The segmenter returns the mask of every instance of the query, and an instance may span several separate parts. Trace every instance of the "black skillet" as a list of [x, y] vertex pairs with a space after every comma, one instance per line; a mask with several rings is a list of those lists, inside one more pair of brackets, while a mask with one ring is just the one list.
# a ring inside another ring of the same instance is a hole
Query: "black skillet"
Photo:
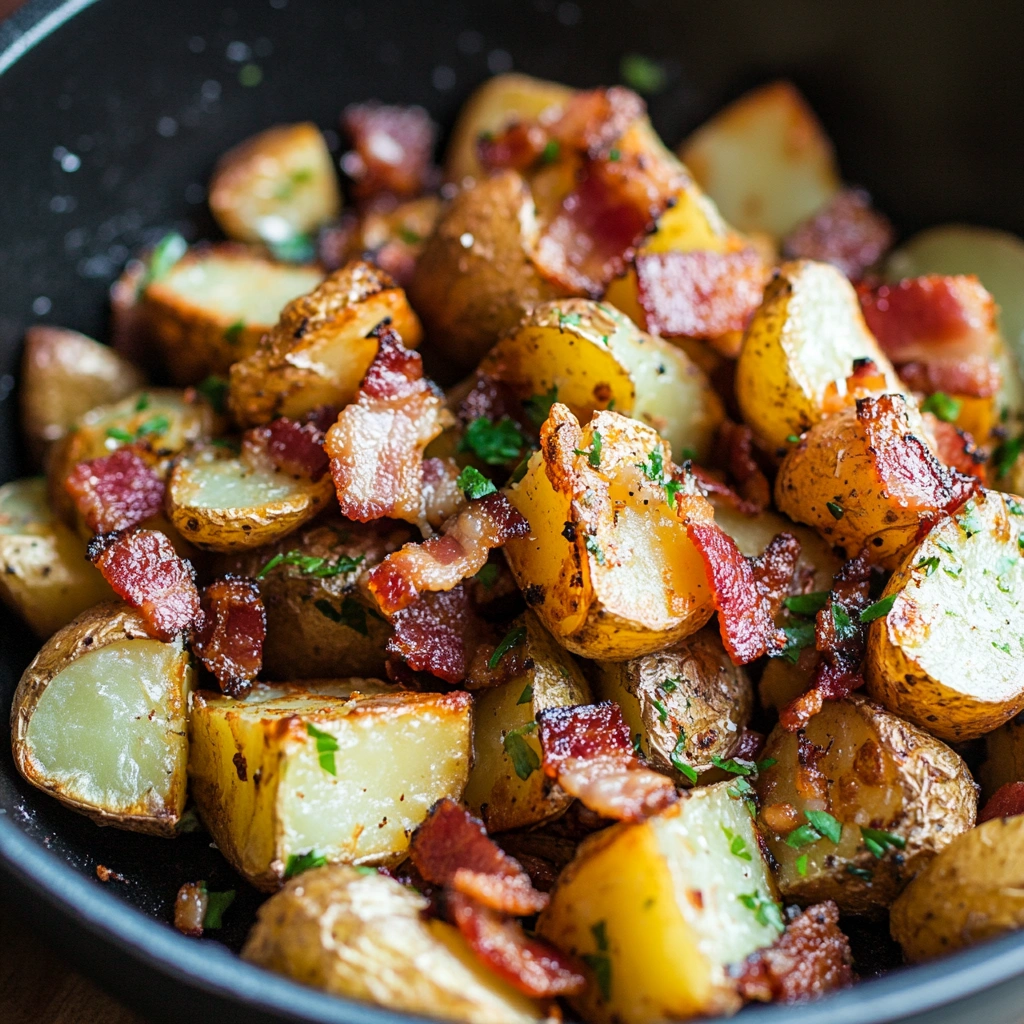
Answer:
[[[867, 185], [903, 231], [956, 219], [1024, 232], [1023, 3], [917, 3], [870, 0], [844, 5], [809, 0], [597, 3], [545, 0], [476, 4], [463, 0], [376, 0], [371, 4], [333, 0], [33, 0], [0, 27], [0, 482], [25, 472], [12, 392], [23, 330], [36, 320], [64, 325], [104, 337], [106, 288], [130, 252], [175, 227], [192, 239], [211, 233], [202, 187], [219, 152], [273, 122], [311, 119], [332, 130], [344, 103], [369, 97], [424, 105], [446, 126], [472, 87], [491, 73], [513, 68], [579, 86], [616, 82], [621, 55], [628, 51], [659, 58], [669, 72], [667, 88], [650, 102], [655, 123], [670, 144], [742, 88], [772, 76], [790, 76], [806, 92], [834, 137], [847, 178]], [[234, 957], [260, 899], [233, 875], [202, 832], [169, 842], [96, 827], [25, 785], [15, 773], [6, 739], [0, 744], [0, 885], [7, 904], [119, 997], [154, 1020], [311, 1021], [378, 1024], [407, 1018], [327, 997], [251, 968]], [[924, 967], [894, 971], [812, 1006], [746, 1009], [743, 1020], [800, 1024], [861, 1024], [902, 1019], [952, 1022], [974, 1013], [992, 1024], [1020, 1022], [1024, 997], [1024, 934]], [[180, 882], [199, 877], [240, 894], [216, 940], [186, 940], [166, 924]], [[0, 612], [0, 717], [36, 644], [14, 617]], [[855, 929], [859, 967], [869, 977], [893, 959], [882, 925]], [[97, 863], [118, 871], [127, 881], [97, 882]]]

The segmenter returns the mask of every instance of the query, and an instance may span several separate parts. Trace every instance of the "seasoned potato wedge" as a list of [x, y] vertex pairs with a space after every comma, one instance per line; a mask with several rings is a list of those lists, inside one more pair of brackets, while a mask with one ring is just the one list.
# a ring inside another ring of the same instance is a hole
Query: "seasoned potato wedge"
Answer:
[[272, 680], [307, 678], [340, 678], [353, 673], [367, 678], [385, 673], [385, 647], [392, 630], [377, 613], [376, 604], [355, 585], [360, 575], [413, 538], [413, 531], [404, 524], [388, 520], [363, 525], [337, 516], [314, 521], [273, 545], [259, 549], [236, 552], [217, 558], [214, 571], [258, 578], [267, 618], [267, 634], [263, 649], [263, 677]]
[[602, 1024], [638, 1024], [734, 1011], [742, 1002], [727, 968], [775, 940], [784, 927], [774, 885], [744, 802], [729, 795], [730, 782], [693, 790], [687, 797], [640, 825], [615, 824], [587, 839], [561, 876], [537, 925], [538, 932], [557, 946], [585, 958], [594, 973], [585, 993], [571, 1001], [584, 1019]]
[[418, 318], [406, 300], [405, 294], [386, 273], [358, 259], [337, 270], [307, 295], [290, 302], [254, 352], [231, 367], [228, 407], [241, 426], [258, 426], [280, 416], [298, 418], [321, 405], [341, 407], [351, 401], [377, 351], [377, 341], [369, 332], [388, 317], [408, 348], [418, 347], [422, 333]]
[[1013, 782], [1024, 781], [1024, 716], [1018, 715], [985, 737], [986, 760], [982, 763], [976, 776], [982, 787], [983, 800], [988, 800], [1001, 786]]
[[194, 693], [190, 726], [189, 784], [201, 817], [230, 863], [259, 889], [274, 890], [288, 873], [290, 860], [312, 850], [331, 861], [366, 864], [394, 864], [402, 859], [412, 832], [436, 801], [447, 796], [459, 801], [465, 787], [471, 754], [471, 699], [466, 693], [379, 693], [383, 684], [358, 680], [342, 680], [332, 684], [281, 689], [258, 685], [243, 701], [209, 693]]
[[180, 638], [168, 644], [150, 638], [138, 613], [113, 600], [89, 609], [50, 638], [22, 675], [11, 709], [12, 748], [17, 767], [27, 781], [100, 824], [162, 836], [173, 836], [185, 806], [187, 757], [186, 710], [191, 683], [190, 657]]
[[98, 571], [86, 559], [85, 545], [81, 538], [53, 515], [48, 505], [45, 478], [29, 478], [11, 482], [0, 487], [0, 566], [0, 596], [12, 609], [20, 614], [40, 637], [47, 638], [86, 609], [114, 595]]
[[497, 134], [516, 121], [534, 119], [546, 112], [554, 118], [575, 91], [567, 86], [516, 73], [493, 76], [478, 87], [463, 107], [451, 135], [444, 163], [445, 178], [458, 184], [466, 177], [481, 178], [486, 177], [477, 156], [477, 145], [481, 135], [488, 133]]
[[209, 208], [227, 237], [240, 241], [279, 243], [310, 232], [337, 217], [341, 207], [337, 175], [331, 155], [320, 131], [313, 123], [304, 123], [275, 126], [245, 140], [225, 153], [218, 162], [209, 186]]
[[187, 541], [204, 550], [229, 551], [274, 543], [326, 508], [333, 494], [333, 484], [328, 473], [315, 482], [304, 476], [294, 476], [259, 465], [220, 447], [211, 446], [197, 449], [178, 458], [168, 481], [166, 503], [168, 516], [175, 527]]
[[711, 757], [728, 757], [742, 728], [748, 723], [753, 703], [753, 688], [744, 668], [733, 665], [724, 649], [717, 626], [711, 624], [694, 635], [662, 651], [626, 661], [602, 663], [595, 687], [598, 698], [617, 702], [640, 750], [655, 768], [674, 775], [678, 783], [692, 780], [676, 766], [681, 763], [699, 774], [713, 768]]
[[573, 800], [540, 772], [540, 743], [529, 728], [542, 710], [591, 703], [590, 689], [578, 666], [567, 652], [557, 644], [532, 611], [526, 611], [512, 626], [526, 631], [514, 650], [522, 669], [512, 680], [477, 692], [474, 703], [474, 747], [476, 757], [465, 792], [465, 803], [483, 819], [490, 833], [541, 823], [562, 813]]
[[425, 328], [443, 356], [463, 370], [474, 366], [499, 337], [518, 323], [528, 307], [559, 296], [562, 292], [541, 277], [530, 256], [539, 232], [534, 199], [524, 179], [514, 171], [504, 171], [456, 194], [420, 255], [409, 291], [410, 300], [423, 319]]
[[960, 836], [935, 857], [904, 891], [891, 907], [890, 928], [892, 936], [900, 945], [906, 959], [912, 963], [934, 958], [1020, 928], [1024, 927], [1024, 816], [991, 819]]
[[212, 374], [226, 374], [231, 364], [253, 353], [263, 335], [273, 327], [284, 306], [315, 288], [323, 278], [322, 268], [279, 263], [246, 248], [229, 243], [194, 248], [145, 289], [139, 311], [141, 327], [154, 341], [171, 379], [177, 384], [193, 384]]
[[1024, 651], [1024, 621], [1021, 604], [1024, 593], [1024, 562], [1021, 549], [1024, 501], [993, 491], [967, 501], [958, 511], [935, 526], [891, 578], [882, 597], [894, 599], [889, 611], [869, 626], [866, 671], [870, 696], [941, 738], [960, 741], [975, 738], [993, 730], [1024, 709], [1024, 680], [1020, 667]]
[[540, 1007], [522, 995], [480, 963], [458, 931], [446, 922], [424, 919], [429, 901], [417, 892], [382, 874], [361, 872], [345, 865], [332, 865], [303, 873], [263, 904], [241, 954], [245, 960], [335, 995], [369, 1002], [396, 1011], [479, 1024], [526, 1024], [546, 1018]]
[[[879, 706], [857, 696], [829, 703], [806, 726], [806, 739], [821, 750], [800, 756], [798, 736], [777, 726], [769, 737], [762, 757], [776, 761], [757, 780], [762, 830], [778, 866], [776, 876], [784, 898], [806, 905], [830, 899], [847, 913], [870, 914], [881, 912], [924, 865], [958, 835], [974, 826], [977, 798], [975, 785], [963, 760], [945, 744]], [[837, 843], [828, 833], [840, 829]], [[814, 816], [824, 810], [824, 820]]]
[[689, 451], [695, 459], [706, 459], [724, 414], [723, 405], [702, 371], [677, 347], [639, 331], [629, 319], [610, 305], [571, 297], [539, 305], [486, 355], [480, 365], [481, 371], [511, 385], [523, 398], [553, 393], [584, 424], [596, 410], [611, 409], [651, 425], [675, 452]]
[[682, 143], [678, 153], [704, 191], [714, 200], [726, 220], [744, 232], [764, 232], [779, 239], [826, 204], [839, 189], [841, 182], [832, 145], [812, 110], [797, 89], [790, 82], [778, 81], [751, 91], [723, 109]]
[[563, 646], [585, 657], [606, 660], [624, 660], [661, 649], [695, 632], [708, 621], [714, 609], [701, 556], [689, 539], [684, 525], [666, 502], [663, 487], [651, 481], [641, 468], [656, 452], [667, 466], [671, 457], [655, 430], [613, 412], [601, 411], [582, 429], [567, 407], [556, 403], [544, 428], [541, 451], [532, 455], [524, 478], [508, 490], [508, 499], [530, 523], [530, 536], [508, 542], [504, 549], [513, 573], [534, 611]]
[[828, 400], [842, 399], [847, 393], [847, 382], [858, 360], [871, 359], [886, 380], [886, 391], [904, 392], [893, 368], [866, 327], [854, 289], [839, 270], [828, 264], [803, 260], [784, 263], [765, 290], [764, 300], [747, 327], [736, 369], [736, 397], [744, 419], [769, 449], [786, 451], [791, 436], [798, 436], [823, 417]]
[[35, 325], [26, 332], [22, 364], [20, 395], [23, 431], [35, 459], [40, 462], [52, 444], [61, 439], [82, 416], [95, 407], [115, 402], [143, 386], [144, 379], [140, 370], [120, 357], [113, 349], [75, 331], [44, 325]]

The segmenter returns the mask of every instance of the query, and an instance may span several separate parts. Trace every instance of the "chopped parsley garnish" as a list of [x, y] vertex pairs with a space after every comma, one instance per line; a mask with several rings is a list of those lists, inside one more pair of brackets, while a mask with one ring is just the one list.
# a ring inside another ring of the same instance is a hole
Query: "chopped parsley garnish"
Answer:
[[397, 229], [397, 233], [401, 241], [410, 245], [415, 245], [422, 241], [422, 236], [415, 231], [403, 225]]
[[539, 427], [544, 423], [550, 414], [551, 407], [558, 399], [557, 385], [553, 385], [548, 391], [542, 394], [536, 394], [524, 400], [522, 404], [527, 415], [533, 425]]
[[1010, 515], [1019, 516], [1024, 515], [1024, 505], [1014, 497], [1008, 496], [1004, 500]]
[[667, 709], [662, 701], [656, 698], [652, 699], [652, 703], [658, 712], [659, 717], [659, 721], [663, 724], [667, 723], [668, 713]]
[[187, 252], [188, 244], [182, 235], [176, 232], [170, 232], [157, 242], [148, 259], [145, 271], [140, 280], [138, 287], [138, 294], [143, 293], [148, 286], [166, 275], [172, 268]]
[[806, 877], [808, 870], [808, 854], [802, 854], [795, 860], [795, 867], [797, 872], [800, 877]]
[[517, 706], [531, 703], [533, 698], [533, 688], [532, 684], [527, 684], [524, 688], [520, 696], [517, 701]]
[[730, 853], [737, 857], [748, 861], [752, 861], [752, 856], [746, 846], [744, 838], [727, 827], [723, 825], [721, 827], [724, 834], [730, 845]]
[[797, 615], [809, 617], [816, 615], [826, 604], [829, 596], [829, 591], [819, 591], [806, 594], [794, 595], [785, 598], [783, 604], [788, 610]]
[[954, 550], [948, 543], [941, 541], [936, 541], [936, 546], [946, 553], [952, 555], [954, 554]]
[[519, 458], [526, 443], [525, 438], [508, 416], [496, 422], [486, 417], [475, 418], [467, 427], [459, 443], [459, 451], [470, 451], [488, 465], [502, 465], [514, 459]]
[[887, 831], [869, 828], [861, 826], [860, 831], [866, 847], [877, 859], [881, 859], [888, 848], [905, 849], [906, 841], [903, 837]]
[[674, 747], [670, 754], [670, 761], [674, 768], [682, 774], [692, 784], [696, 784], [698, 778], [698, 774], [695, 769], [684, 761], [681, 756], [685, 746], [686, 738], [685, 731], [680, 730]]
[[585, 546], [587, 551], [592, 554], [599, 565], [605, 565], [605, 555], [597, 540], [594, 536], [587, 534], [585, 537]]
[[755, 790], [745, 778], [737, 777], [726, 791], [731, 798], [743, 800], [747, 810], [752, 819], [756, 817], [757, 809], [754, 799], [755, 795]]
[[467, 466], [460, 473], [457, 479], [456, 484], [468, 500], [478, 499], [497, 490], [493, 482], [472, 466]]
[[831, 612], [833, 623], [837, 638], [841, 642], [851, 639], [856, 635], [857, 629], [845, 607], [837, 601], [832, 601]]
[[488, 669], [495, 670], [503, 657], [513, 648], [523, 641], [526, 636], [527, 631], [525, 626], [518, 626], [509, 631], [495, 649], [488, 661]]
[[613, 148], [609, 150], [608, 157], [609, 161], [616, 162], [620, 160], [621, 156], [620, 150], [617, 148]]
[[777, 763], [777, 759], [770, 757], [761, 760], [756, 763], [756, 766], [759, 773], [766, 771]]
[[165, 415], [157, 415], [141, 423], [136, 430], [136, 438], [141, 438], [148, 435], [165, 433], [169, 428], [170, 424], [169, 418]]
[[238, 344], [245, 329], [245, 320], [239, 319], [226, 328], [224, 332], [224, 336], [225, 340], [228, 344], [233, 346]]
[[224, 413], [229, 384], [225, 378], [214, 375], [210, 375], [197, 385], [197, 390], [213, 408], [216, 413]]
[[341, 610], [336, 609], [327, 599], [320, 599], [315, 602], [314, 606], [319, 612], [332, 621], [350, 628], [364, 636], [368, 636], [367, 617], [367, 609], [351, 596], [347, 596], [342, 601]]
[[262, 579], [280, 565], [294, 565], [304, 574], [317, 578], [328, 578], [354, 571], [364, 560], [365, 556], [361, 555], [354, 557], [340, 555], [333, 563], [327, 558], [304, 555], [297, 548], [285, 554], [279, 553], [271, 558], [256, 575], [255, 579]]
[[792, 848], [797, 849], [818, 842], [823, 836], [809, 824], [804, 824], [799, 826], [788, 834], [786, 838], [786, 844]]
[[597, 949], [596, 953], [583, 954], [581, 958], [593, 973], [603, 1000], [607, 1002], [610, 998], [611, 992], [611, 961], [608, 955], [608, 943], [606, 931], [606, 922], [602, 920], [592, 925], [590, 929]]
[[137, 412], [145, 411], [150, 406], [150, 397], [148, 393], [144, 392], [139, 395], [136, 401], [135, 410]]
[[787, 639], [786, 646], [779, 652], [777, 656], [785, 657], [789, 662], [796, 664], [799, 659], [801, 651], [815, 645], [815, 623], [811, 621], [798, 622], [793, 625], [784, 627], [783, 631]]
[[207, 906], [203, 922], [203, 929], [219, 929], [222, 925], [223, 915], [235, 900], [236, 896], [236, 890], [229, 890], [218, 892], [206, 892], [207, 900]]
[[267, 245], [275, 259], [282, 262], [295, 263], [305, 263], [312, 262], [316, 254], [315, 246], [311, 238], [304, 234], [297, 234], [279, 241], [267, 241]]
[[726, 760], [717, 755], [712, 755], [711, 761], [714, 766], [729, 773], [746, 777], [757, 774], [757, 770], [756, 765], [752, 762], [748, 762], [731, 758]]
[[581, 315], [578, 313], [573, 313], [565, 314], [560, 311], [558, 313], [559, 328], [566, 326], [564, 325], [575, 326], [581, 326]]
[[306, 727], [307, 734], [315, 739], [320, 767], [333, 776], [337, 776], [335, 754], [339, 748], [338, 740], [332, 735], [319, 729], [311, 723], [307, 722]]
[[327, 865], [327, 858], [323, 855], [319, 854], [314, 848], [302, 854], [290, 854], [286, 862], [284, 876], [286, 880], [308, 870]]
[[785, 926], [781, 911], [777, 904], [769, 898], [763, 896], [756, 892], [746, 894], [739, 894], [737, 898], [746, 907], [754, 912], [756, 921], [763, 926], [771, 926], [781, 933], [785, 931]]
[[828, 812], [819, 810], [809, 810], [804, 812], [808, 820], [815, 829], [835, 844], [839, 844], [842, 834], [842, 824]]
[[797, 434], [791, 434], [787, 436], [786, 441], [793, 444], [800, 442], [800, 438]]
[[642, 737], [641, 733], [634, 733], [632, 739], [632, 744], [634, 752], [638, 758], [643, 756], [642, 745]]
[[587, 455], [589, 464], [593, 467], [597, 468], [600, 464], [602, 448], [602, 440], [600, 432], [594, 429], [592, 443], [590, 449], [574, 449], [575, 454], [580, 455]]
[[519, 778], [524, 781], [528, 779], [534, 771], [540, 768], [540, 759], [536, 751], [525, 739], [525, 734], [531, 733], [536, 730], [537, 724], [534, 720], [524, 726], [508, 731], [503, 741], [503, 748], [512, 762], [514, 770]]
[[972, 500], [965, 505], [963, 512], [955, 517], [956, 522], [964, 532], [966, 537], [969, 538], [981, 532], [983, 528], [983, 524], [975, 502]]
[[109, 427], [106, 432], [106, 437], [126, 443], [130, 443], [134, 441], [134, 436], [122, 428], [118, 427]]
[[926, 576], [931, 576], [937, 569], [940, 561], [938, 556], [932, 556], [923, 559], [918, 563], [913, 566], [913, 570], [923, 570]]
[[1009, 655], [1011, 653], [1011, 649], [1009, 643], [1000, 643], [992, 640], [992, 646], [1001, 651]]
[[622, 81], [636, 92], [647, 95], [652, 95], [660, 92], [666, 87], [667, 77], [665, 70], [659, 62], [649, 57], [635, 53], [627, 53], [621, 58], [619, 70]]
[[847, 864], [846, 869], [848, 873], [859, 879], [866, 881], [871, 881], [873, 878], [873, 871], [855, 866], [851, 864]]
[[649, 480], [658, 484], [663, 484], [664, 480], [664, 461], [663, 454], [660, 448], [655, 448], [649, 454], [646, 460], [638, 465], [638, 466]]
[[498, 565], [489, 562], [483, 566], [474, 578], [486, 589], [491, 589], [498, 580], [500, 572]]
[[1015, 438], [1011, 438], [1004, 441], [996, 448], [993, 454], [993, 463], [997, 478], [1002, 479], [1013, 467], [1024, 448], [1024, 434]]
[[833, 501], [827, 501], [826, 506], [831, 515], [837, 520], [841, 520], [844, 514], [844, 510], [841, 505]]
[[681, 680], [681, 678], [667, 678], [655, 689], [659, 689], [666, 693], [671, 693], [676, 691]]
[[542, 164], [549, 164], [554, 162], [559, 158], [560, 152], [560, 143], [555, 139], [550, 139], [545, 145], [540, 157]]
[[927, 397], [921, 407], [922, 412], [928, 412], [933, 414], [939, 419], [945, 422], [952, 423], [959, 417], [963, 402], [939, 390]]
[[[886, 616], [891, 609], [898, 595], [892, 594], [870, 605], [860, 612], [859, 619], [860, 623], [869, 623], [879, 618]], [[931, 571], [935, 571], [933, 566]], [[936, 565], [938, 560], [935, 559]]]

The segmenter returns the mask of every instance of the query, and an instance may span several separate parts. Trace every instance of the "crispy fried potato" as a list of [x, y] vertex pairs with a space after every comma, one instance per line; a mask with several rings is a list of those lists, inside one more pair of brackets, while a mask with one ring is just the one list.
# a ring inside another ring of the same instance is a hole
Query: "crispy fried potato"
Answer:
[[459, 691], [446, 694], [382, 692], [380, 682], [355, 679], [287, 687], [256, 686], [248, 697], [240, 700], [205, 692], [194, 693], [190, 721], [189, 779], [198, 811], [225, 858], [256, 887], [274, 891], [301, 855], [312, 851], [332, 862], [394, 865], [404, 857], [410, 835], [436, 801], [446, 796], [459, 801], [466, 783], [471, 755], [471, 697]]
[[943, 739], [960, 741], [975, 738], [993, 730], [1024, 709], [1024, 678], [1019, 667], [1024, 653], [1024, 631], [1020, 603], [1024, 588], [1024, 562], [1021, 549], [1024, 501], [992, 491], [967, 501], [954, 515], [937, 523], [888, 582], [883, 597], [894, 599], [887, 613], [869, 626], [866, 671], [870, 696]]
[[334, 272], [314, 290], [289, 303], [254, 353], [231, 367], [228, 403], [235, 420], [242, 426], [258, 426], [280, 416], [298, 418], [321, 405], [341, 407], [351, 401], [377, 351], [377, 339], [369, 336], [374, 327], [389, 317], [407, 348], [417, 348], [422, 334], [418, 318], [406, 300], [405, 294], [386, 273], [359, 259]]
[[425, 328], [442, 355], [462, 370], [474, 366], [499, 337], [518, 323], [527, 308], [560, 295], [561, 291], [541, 277], [531, 258], [539, 230], [533, 195], [522, 177], [514, 171], [504, 171], [461, 191], [452, 201], [420, 255], [409, 291], [410, 300], [423, 319]]
[[525, 629], [525, 636], [515, 648], [522, 670], [508, 682], [477, 692], [474, 704], [474, 747], [476, 757], [465, 792], [465, 800], [470, 809], [483, 819], [490, 833], [537, 824], [562, 814], [573, 800], [540, 771], [540, 745], [535, 734], [527, 729], [542, 710], [591, 703], [589, 686], [576, 663], [554, 640], [532, 611], [527, 611], [516, 620], [512, 627]]
[[613, 412], [599, 411], [582, 430], [568, 408], [556, 403], [542, 433], [542, 451], [532, 455], [524, 478], [508, 490], [509, 501], [524, 515], [532, 530], [527, 538], [508, 542], [504, 549], [516, 580], [534, 611], [563, 646], [584, 657], [606, 660], [624, 660], [661, 649], [695, 632], [709, 620], [714, 608], [701, 556], [689, 539], [685, 526], [666, 502], [663, 487], [651, 481], [641, 468], [656, 452], [667, 466], [671, 460], [660, 437], [651, 428]]
[[779, 239], [826, 204], [842, 186], [833, 149], [819, 121], [799, 91], [790, 82], [778, 81], [753, 90], [727, 106], [683, 142], [678, 153], [704, 191], [714, 200], [726, 220], [743, 232], [764, 232]]
[[728, 969], [757, 949], [772, 944], [784, 927], [781, 911], [775, 902], [776, 890], [743, 800], [728, 796], [729, 782], [696, 789], [683, 799], [640, 825], [614, 825], [588, 838], [558, 880], [549, 905], [538, 921], [537, 932], [564, 950], [583, 956], [593, 972], [586, 992], [571, 1002], [584, 1019], [600, 1024], [634, 1024], [735, 1011], [742, 1003]]
[[247, 961], [338, 996], [370, 1002], [391, 1010], [478, 1024], [526, 1024], [546, 1018], [541, 1009], [481, 964], [454, 926], [424, 917], [429, 900], [391, 878], [336, 864], [301, 874], [263, 904], [241, 954]]
[[981, 765], [976, 776], [982, 787], [983, 800], [987, 800], [1002, 786], [1008, 783], [1024, 781], [1024, 716], [1018, 715], [1008, 721], [999, 728], [987, 734], [985, 738], [986, 759]]
[[652, 766], [673, 776], [679, 784], [693, 780], [676, 766], [681, 763], [699, 774], [714, 768], [711, 757], [729, 757], [741, 729], [748, 723], [753, 705], [753, 688], [744, 668], [733, 665], [724, 649], [717, 626], [711, 624], [694, 635], [662, 651], [626, 661], [602, 663], [595, 687], [598, 699], [618, 702], [637, 745]]
[[[807, 724], [805, 737], [823, 751], [815, 767], [813, 756], [801, 762], [798, 736], [777, 726], [769, 737], [762, 757], [776, 760], [759, 776], [756, 785], [761, 807], [758, 821], [778, 866], [776, 877], [785, 899], [807, 905], [830, 899], [847, 913], [874, 914], [883, 910], [924, 865], [958, 835], [974, 826], [977, 802], [976, 787], [962, 758], [940, 741], [879, 706], [856, 696], [828, 703]], [[832, 816], [832, 827], [842, 826], [838, 844], [828, 835], [827, 828], [814, 830], [814, 814], [821, 810]]]
[[240, 241], [280, 243], [310, 232], [337, 217], [342, 205], [333, 160], [321, 133], [314, 123], [305, 122], [272, 127], [245, 140], [228, 151], [219, 159], [209, 186], [209, 201], [211, 212], [226, 236]]
[[210, 374], [226, 374], [232, 364], [254, 352], [263, 335], [272, 328], [282, 310], [291, 300], [314, 289], [324, 277], [322, 268], [279, 263], [237, 244], [226, 243], [194, 248], [145, 289], [138, 312], [139, 329], [153, 339], [171, 380], [179, 384], [195, 384]]
[[167, 513], [173, 525], [188, 542], [202, 549], [224, 552], [273, 544], [326, 508], [333, 496], [333, 484], [328, 473], [315, 482], [304, 476], [294, 476], [263, 466], [220, 447], [207, 446], [195, 449], [177, 459], [168, 481], [166, 500]]
[[789, 437], [799, 435], [823, 417], [828, 399], [842, 399], [847, 393], [847, 382], [858, 360], [871, 359], [886, 380], [886, 391], [904, 393], [898, 377], [865, 324], [856, 294], [840, 271], [828, 264], [804, 260], [785, 263], [765, 290], [764, 300], [747, 327], [736, 369], [736, 397], [744, 418], [768, 449], [786, 451]]
[[44, 325], [35, 325], [27, 331], [22, 359], [20, 395], [22, 427], [34, 459], [41, 463], [52, 444], [60, 440], [83, 415], [97, 406], [115, 402], [143, 386], [144, 378], [140, 370], [120, 357], [113, 349], [75, 331]]
[[480, 370], [507, 383], [523, 398], [554, 393], [582, 424], [588, 422], [594, 412], [608, 408], [641, 421], [656, 429], [673, 450], [702, 461], [709, 455], [715, 432], [724, 417], [723, 405], [702, 371], [677, 347], [639, 331], [629, 319], [613, 307], [585, 299], [569, 298], [539, 305], [482, 359]]
[[192, 676], [189, 656], [181, 638], [166, 644], [150, 638], [138, 613], [119, 602], [109, 601], [89, 609], [50, 638], [22, 675], [11, 709], [12, 747], [16, 766], [28, 782], [100, 824], [167, 837], [173, 836], [185, 806], [187, 749], [186, 711]]
[[1024, 927], [1024, 816], [991, 819], [960, 836], [931, 861], [893, 904], [890, 919], [891, 935], [900, 945], [907, 960], [913, 963], [933, 958]]

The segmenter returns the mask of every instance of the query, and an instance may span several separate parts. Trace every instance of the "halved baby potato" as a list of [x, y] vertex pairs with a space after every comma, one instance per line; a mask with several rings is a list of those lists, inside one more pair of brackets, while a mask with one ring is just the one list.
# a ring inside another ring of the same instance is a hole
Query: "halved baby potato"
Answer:
[[306, 853], [348, 863], [394, 865], [403, 858], [411, 835], [436, 801], [446, 796], [459, 801], [466, 783], [471, 756], [471, 699], [467, 693], [381, 692], [385, 684], [372, 680], [340, 680], [330, 683], [274, 687], [257, 685], [244, 700], [203, 692], [194, 693], [190, 721], [189, 785], [200, 815], [227, 860], [256, 887], [272, 892]]
[[753, 705], [753, 688], [744, 668], [734, 665], [724, 649], [717, 625], [708, 625], [699, 632], [662, 651], [626, 661], [602, 663], [595, 688], [598, 699], [615, 701], [622, 709], [635, 744], [652, 766], [674, 776], [678, 783], [695, 781], [680, 765], [699, 774], [714, 768], [712, 757], [728, 758], [743, 727], [748, 723]]
[[684, 523], [667, 503], [663, 485], [644, 472], [642, 466], [670, 467], [671, 454], [654, 429], [613, 412], [601, 411], [583, 429], [567, 407], [556, 402], [542, 430], [542, 449], [531, 457], [524, 478], [506, 491], [509, 501], [525, 517], [531, 529], [528, 537], [508, 542], [504, 549], [514, 576], [534, 611], [563, 646], [584, 657], [602, 660], [624, 660], [661, 649], [697, 631], [713, 614], [713, 601], [701, 555], [689, 539]]
[[974, 826], [977, 802], [976, 788], [964, 761], [944, 743], [881, 707], [855, 695], [842, 701], [830, 701], [806, 724], [805, 739], [820, 749], [801, 752], [800, 737], [777, 726], [769, 737], [762, 756], [775, 762], [761, 773], [756, 783], [761, 808], [758, 819], [777, 866], [776, 879], [785, 898], [805, 906], [831, 899], [847, 914], [876, 914], [884, 910], [913, 876], [955, 837]]
[[109, 586], [86, 557], [85, 543], [76, 533], [54, 516], [48, 505], [46, 480], [41, 477], [13, 481], [0, 488], [0, 595], [10, 608], [20, 614], [40, 637], [47, 638], [86, 609], [113, 596]]
[[422, 336], [421, 326], [404, 293], [386, 273], [359, 259], [346, 265], [278, 311], [257, 349], [231, 367], [228, 403], [235, 420], [244, 427], [264, 424], [281, 415], [297, 419], [323, 404], [341, 408], [352, 400], [377, 351], [377, 339], [369, 333], [388, 318], [407, 348], [417, 348]]
[[244, 242], [281, 243], [310, 232], [337, 217], [341, 207], [337, 173], [323, 136], [315, 124], [306, 122], [269, 128], [245, 140], [229, 150], [219, 159], [209, 186], [210, 210], [227, 237]]
[[892, 710], [942, 738], [957, 741], [972, 739], [996, 729], [1024, 708], [1024, 679], [1020, 670], [1024, 651], [1024, 548], [1024, 499], [987, 491], [965, 502], [953, 515], [940, 521], [908, 556], [886, 586], [883, 599], [893, 599], [889, 610], [869, 626], [866, 671], [869, 694]]
[[528, 1024], [548, 1018], [540, 1006], [517, 991], [480, 962], [456, 928], [444, 921], [426, 918], [429, 899], [384, 875], [339, 864], [305, 872], [263, 903], [240, 955], [251, 963], [335, 995], [368, 1002], [395, 1011], [478, 1024]]
[[541, 748], [532, 724], [543, 710], [591, 703], [590, 688], [575, 661], [550, 635], [532, 611], [527, 611], [514, 622], [512, 628], [526, 631], [515, 649], [523, 670], [508, 682], [476, 692], [474, 702], [474, 748], [476, 756], [465, 792], [465, 802], [472, 811], [483, 819], [490, 833], [531, 826], [560, 815], [573, 800], [540, 771]]
[[149, 637], [141, 617], [126, 605], [112, 600], [89, 609], [50, 638], [22, 675], [11, 709], [12, 745], [15, 763], [27, 781], [97, 823], [167, 837], [174, 836], [185, 805], [187, 757], [186, 708], [192, 681], [190, 658], [181, 638], [166, 644]]
[[842, 272], [829, 264], [800, 260], [783, 264], [765, 290], [763, 301], [747, 328], [736, 368], [736, 396], [743, 418], [767, 448], [784, 453], [792, 441], [824, 416], [829, 403], [843, 399], [848, 392], [847, 382], [859, 360], [871, 360], [885, 379], [887, 392], [904, 393], [901, 383], [865, 323], [855, 291]]
[[220, 447], [207, 446], [179, 457], [169, 478], [166, 497], [167, 515], [182, 537], [199, 548], [223, 552], [272, 544], [296, 529], [326, 507], [333, 495], [333, 485], [329, 473], [316, 481], [278, 471]]
[[744, 801], [729, 795], [730, 782], [695, 789], [666, 810], [640, 824], [618, 824], [592, 835], [581, 845], [574, 860], [564, 869], [538, 922], [537, 932], [560, 948], [584, 958], [592, 972], [586, 992], [570, 1001], [583, 1019], [600, 1024], [636, 1024], [733, 1012], [742, 1004], [728, 966], [741, 963], [753, 951], [773, 943], [785, 927], [773, 880]]

